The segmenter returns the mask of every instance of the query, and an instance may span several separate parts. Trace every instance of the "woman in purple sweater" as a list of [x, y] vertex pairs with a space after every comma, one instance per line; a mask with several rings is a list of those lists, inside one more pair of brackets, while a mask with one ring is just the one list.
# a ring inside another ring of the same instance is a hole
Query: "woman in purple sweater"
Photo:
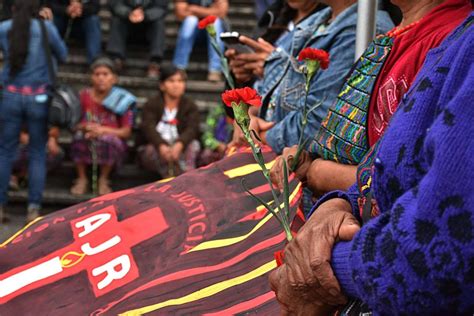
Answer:
[[[346, 192], [337, 191], [326, 194], [313, 208], [313, 214], [294, 240], [285, 248], [285, 263], [271, 275], [270, 280], [284, 311], [300, 315], [325, 315], [346, 302], [348, 297], [360, 299], [377, 315], [472, 315], [474, 311], [474, 195], [474, 106], [474, 13], [469, 18], [449, 36], [440, 47], [429, 52], [424, 65], [411, 89], [405, 96], [385, 135], [359, 169], [357, 183]], [[360, 229], [361, 222], [367, 223]]]

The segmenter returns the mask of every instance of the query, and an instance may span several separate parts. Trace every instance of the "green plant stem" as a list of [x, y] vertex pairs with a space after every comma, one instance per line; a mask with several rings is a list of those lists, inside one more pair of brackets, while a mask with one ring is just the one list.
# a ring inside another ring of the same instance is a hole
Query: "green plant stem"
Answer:
[[[97, 159], [98, 161], [97, 152], [97, 145], [95, 140], [91, 138], [89, 148], [91, 152], [92, 158], [92, 192], [94, 196], [98, 196], [98, 186], [97, 182], [98, 178], [98, 166]], [[86, 113], [86, 118], [87, 122], [94, 122], [95, 120], [93, 115], [89, 112]]]
[[98, 172], [97, 153], [97, 149], [96, 142], [95, 140], [91, 140], [91, 144], [92, 164], [92, 192], [94, 196], [98, 196], [98, 182], [97, 184], [98, 176]]
[[305, 95], [303, 111], [301, 130], [299, 138], [297, 151], [294, 157], [291, 167], [291, 171], [295, 171], [298, 164], [299, 158], [303, 149], [304, 132], [308, 121], [308, 117], [307, 102], [309, 92], [310, 84], [310, 78], [308, 75], [306, 79], [305, 91]]
[[[260, 149], [256, 145], [252, 138], [248, 129], [240, 126], [248, 143], [250, 144], [254, 157], [257, 162], [262, 170], [262, 172], [271, 190], [273, 196], [274, 202], [278, 210], [278, 214], [273, 210], [267, 206], [263, 205], [273, 214], [271, 215], [276, 216], [279, 221], [283, 227], [286, 235], [287, 240], [290, 241], [293, 239], [290, 226], [284, 212], [281, 209], [281, 204], [279, 200], [274, 187], [270, 178], [270, 173], [265, 164], [263, 156]], [[278, 216], [279, 213], [282, 216]]]
[[235, 88], [235, 84], [233, 79], [231, 75], [230, 74], [229, 68], [227, 60], [221, 51], [214, 34], [214, 36], [210, 34], [209, 35], [209, 36], [211, 40], [211, 45], [218, 55], [219, 55], [223, 74], [230, 88], [233, 89]]

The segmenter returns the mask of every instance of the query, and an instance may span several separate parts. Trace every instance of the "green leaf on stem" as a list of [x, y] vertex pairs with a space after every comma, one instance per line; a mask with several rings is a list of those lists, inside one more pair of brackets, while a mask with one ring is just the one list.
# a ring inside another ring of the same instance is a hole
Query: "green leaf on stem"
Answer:
[[275, 210], [273, 210], [270, 206], [270, 205], [254, 194], [246, 187], [245, 182], [245, 178], [242, 178], [241, 183], [242, 186], [245, 191], [259, 203], [265, 207], [274, 217], [276, 217], [279, 222], [283, 227], [284, 225], [282, 221]]
[[261, 143], [262, 143], [262, 141], [258, 134], [254, 131], [256, 130], [252, 130], [250, 131], [251, 133], [255, 138], [257, 140]]
[[315, 110], [322, 105], [326, 98], [325, 96], [324, 98], [312, 107], [311, 107], [307, 113], [307, 115], [308, 115], [314, 111]]
[[284, 217], [286, 215], [282, 214], [283, 218], [280, 218], [275, 210], [270, 207], [267, 203], [257, 196], [252, 193], [245, 185], [245, 180], [246, 179], [242, 178], [241, 183], [242, 186], [246, 192], [258, 202], [262, 204], [272, 215], [272, 216], [276, 218], [283, 229], [285, 233], [286, 237], [288, 241], [291, 241], [293, 237], [292, 235], [290, 226], [287, 221]]
[[284, 206], [286, 219], [289, 221], [290, 219], [290, 210], [289, 195], [289, 191], [288, 172], [287, 162], [284, 158], [283, 161], [283, 165], [284, 179], [283, 188]]

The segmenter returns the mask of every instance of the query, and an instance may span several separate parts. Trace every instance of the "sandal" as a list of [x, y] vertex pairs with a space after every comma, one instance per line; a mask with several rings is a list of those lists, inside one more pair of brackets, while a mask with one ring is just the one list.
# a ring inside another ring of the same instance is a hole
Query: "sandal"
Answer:
[[83, 195], [87, 192], [88, 184], [88, 180], [86, 179], [79, 178], [74, 181], [74, 185], [71, 187], [70, 191], [72, 195]]
[[99, 195], [103, 195], [108, 194], [112, 192], [113, 192], [109, 184], [109, 180], [107, 179], [105, 179], [99, 178], [98, 183], [98, 191]]

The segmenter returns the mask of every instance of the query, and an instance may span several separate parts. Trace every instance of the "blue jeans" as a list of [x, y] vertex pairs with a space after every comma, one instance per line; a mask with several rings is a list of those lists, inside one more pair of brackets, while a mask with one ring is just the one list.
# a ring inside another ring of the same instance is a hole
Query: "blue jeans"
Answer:
[[136, 24], [131, 23], [128, 19], [124, 19], [117, 16], [112, 16], [110, 26], [110, 30], [108, 42], [106, 49], [108, 54], [115, 58], [125, 59], [127, 48], [127, 40], [131, 37], [136, 40], [142, 39], [144, 31], [146, 35], [146, 40], [149, 44], [150, 50], [150, 59], [155, 62], [159, 62], [163, 59], [165, 48], [165, 22], [164, 18], [159, 18], [155, 20]]
[[41, 205], [43, 192], [46, 178], [46, 145], [48, 137], [48, 104], [44, 95], [24, 95], [3, 91], [3, 98], [0, 103], [0, 205], [4, 205], [7, 200], [7, 191], [12, 168], [12, 163], [16, 156], [21, 128], [25, 124], [28, 130], [29, 138], [28, 154], [29, 158], [28, 172], [29, 178], [29, 191], [28, 196], [29, 204]]
[[[175, 66], [181, 69], [186, 69], [188, 65], [190, 55], [192, 51], [195, 42], [198, 37], [203, 40], [207, 40], [208, 46], [208, 71], [221, 71], [220, 57], [213, 48], [210, 41], [207, 37], [207, 31], [198, 29], [197, 24], [198, 26], [199, 19], [194, 16], [189, 16], [184, 19], [179, 30], [177, 42], [174, 54], [173, 63]], [[216, 30], [218, 44], [223, 52], [224, 46], [219, 36], [222, 31], [223, 33], [223, 22], [218, 18], [214, 24]]]
[[[91, 15], [75, 19], [72, 19], [71, 31], [71, 35], [76, 37], [83, 38], [85, 42], [87, 53], [88, 62], [91, 63], [100, 55], [101, 51], [101, 31], [100, 20], [97, 15]], [[54, 15], [54, 22], [61, 36], [65, 35], [70, 19], [69, 17], [61, 15]]]

